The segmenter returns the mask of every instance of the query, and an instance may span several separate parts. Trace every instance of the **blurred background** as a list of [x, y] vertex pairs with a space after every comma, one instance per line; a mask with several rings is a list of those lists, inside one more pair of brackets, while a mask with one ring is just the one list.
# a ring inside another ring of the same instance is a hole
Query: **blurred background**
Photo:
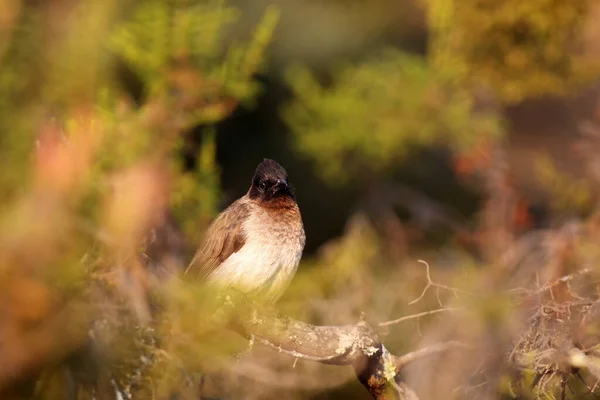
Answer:
[[[327, 366], [290, 358], [215, 329], [203, 304], [201, 288], [176, 278], [185, 269], [215, 215], [247, 191], [255, 166], [266, 156], [286, 167], [302, 212], [307, 242], [299, 272], [278, 307], [294, 318], [320, 325], [354, 324], [363, 312], [391, 352], [400, 355], [439, 341], [462, 340], [474, 348], [441, 354], [410, 364], [401, 375], [422, 399], [597, 398], [600, 379], [597, 318], [598, 204], [600, 166], [600, 4], [592, 0], [228, 0], [48, 0], [44, 1], [2, 0], [0, 10], [0, 399], [200, 399], [369, 399], [350, 368]], [[582, 352], [585, 364], [572, 361], [574, 350]]]

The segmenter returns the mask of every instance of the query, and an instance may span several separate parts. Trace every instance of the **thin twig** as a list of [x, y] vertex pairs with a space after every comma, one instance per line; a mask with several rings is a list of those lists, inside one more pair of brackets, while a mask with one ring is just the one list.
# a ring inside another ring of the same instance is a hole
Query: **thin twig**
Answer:
[[592, 273], [594, 271], [590, 268], [586, 268], [576, 272], [572, 274], [566, 275], [552, 282], [547, 284], [540, 288], [530, 293], [530, 295], [535, 295], [543, 293], [550, 290], [556, 286], [562, 283], [568, 283], [574, 280], [575, 278]]
[[400, 356], [395, 356], [395, 364], [398, 371], [407, 365], [421, 358], [431, 355], [447, 351], [453, 348], [459, 348], [468, 349], [469, 346], [459, 341], [450, 341], [432, 345]]
[[417, 319], [424, 316], [435, 314], [442, 312], [455, 311], [462, 310], [462, 308], [454, 307], [444, 307], [446, 308], [441, 308], [423, 312], [406, 316], [393, 320], [382, 322], [377, 325], [382, 326], [387, 326], [410, 320], [417, 318]]
[[[448, 290], [452, 292], [457, 299], [458, 297], [458, 292], [471, 295], [474, 295], [474, 293], [469, 292], [452, 287], [434, 282], [432, 281], [430, 273], [430, 266], [426, 261], [422, 260], [418, 260], [416, 261], [426, 266], [426, 270], [427, 284], [418, 298], [408, 303], [410, 305], [414, 304], [421, 300], [425, 295], [427, 291], [430, 287], [435, 287], [438, 289], [443, 289]], [[440, 302], [438, 296], [438, 302]]]

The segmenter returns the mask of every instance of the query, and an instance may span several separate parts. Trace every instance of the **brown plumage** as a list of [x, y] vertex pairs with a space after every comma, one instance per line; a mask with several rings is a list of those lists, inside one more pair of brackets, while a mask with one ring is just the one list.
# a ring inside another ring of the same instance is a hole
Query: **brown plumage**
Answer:
[[286, 171], [273, 160], [266, 159], [258, 165], [248, 193], [233, 203], [216, 218], [207, 231], [204, 243], [197, 253], [186, 271], [210, 282], [239, 289], [249, 294], [262, 296], [271, 301], [277, 301], [295, 274], [305, 243], [305, 236], [300, 212], [292, 188], [288, 183]]
[[206, 233], [206, 238], [203, 246], [196, 254], [190, 266], [196, 265], [198, 269], [197, 273], [199, 277], [204, 278], [208, 277], [212, 271], [216, 268], [232, 254], [240, 250], [245, 243], [246, 239], [242, 227], [242, 222], [248, 218], [250, 210], [249, 204], [241, 199], [238, 200], [229, 206], [227, 210], [219, 215], [211, 225]]

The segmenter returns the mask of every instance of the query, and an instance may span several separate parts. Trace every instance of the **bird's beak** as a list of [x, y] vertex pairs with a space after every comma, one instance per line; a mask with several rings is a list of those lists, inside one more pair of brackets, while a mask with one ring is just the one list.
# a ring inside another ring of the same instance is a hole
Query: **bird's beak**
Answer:
[[289, 184], [288, 184], [287, 180], [283, 179], [278, 179], [273, 189], [275, 194], [276, 193], [285, 194], [289, 195], [293, 198], [293, 191]]

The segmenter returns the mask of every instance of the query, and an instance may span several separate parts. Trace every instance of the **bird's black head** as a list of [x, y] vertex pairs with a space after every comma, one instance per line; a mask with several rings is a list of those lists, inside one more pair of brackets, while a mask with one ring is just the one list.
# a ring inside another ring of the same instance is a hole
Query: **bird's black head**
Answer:
[[249, 197], [264, 202], [269, 202], [286, 198], [295, 199], [293, 189], [289, 184], [287, 178], [287, 173], [283, 167], [273, 160], [269, 159], [265, 159], [257, 166], [249, 192]]

